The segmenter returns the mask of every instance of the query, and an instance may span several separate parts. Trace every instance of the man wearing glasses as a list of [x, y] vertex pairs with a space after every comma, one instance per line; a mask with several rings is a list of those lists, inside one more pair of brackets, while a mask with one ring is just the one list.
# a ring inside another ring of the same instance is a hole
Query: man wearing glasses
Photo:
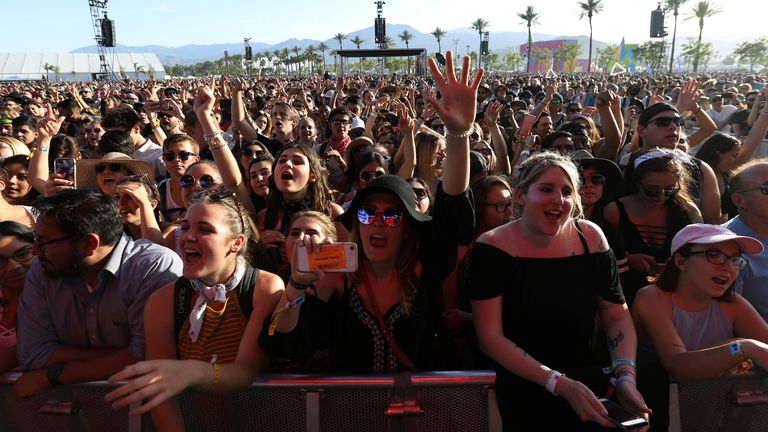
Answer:
[[34, 230], [32, 253], [36, 256], [28, 272], [18, 311], [17, 356], [24, 372], [15, 385], [17, 399], [32, 396], [52, 386], [105, 379], [128, 365], [144, 358], [145, 350], [143, 311], [146, 300], [155, 290], [179, 278], [182, 270], [180, 258], [170, 250], [146, 241], [134, 241], [123, 233], [120, 217], [113, 198], [97, 192], [83, 189], [66, 191], [36, 201], [35, 206], [40, 215]]
[[[723, 225], [739, 235], [749, 235], [759, 240], [764, 247], [768, 246], [768, 159], [755, 159], [737, 168], [731, 178], [732, 200], [740, 214]], [[741, 270], [735, 286], [737, 291], [754, 306], [763, 318], [768, 321], [768, 250], [758, 254], [744, 254], [748, 261], [747, 267]]]
[[724, 104], [724, 100], [722, 94], [714, 94], [711, 98], [712, 107], [706, 111], [708, 114], [716, 124], [718, 130], [722, 130], [729, 125], [730, 120], [733, 113], [739, 109], [737, 107], [729, 104]]

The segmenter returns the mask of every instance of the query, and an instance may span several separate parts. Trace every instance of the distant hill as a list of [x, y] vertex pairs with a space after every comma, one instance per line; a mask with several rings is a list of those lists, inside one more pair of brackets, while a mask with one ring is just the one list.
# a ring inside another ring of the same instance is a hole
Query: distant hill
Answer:
[[[164, 65], [189, 64], [209, 60], [216, 60], [224, 56], [224, 51], [228, 51], [231, 55], [244, 53], [244, 43], [221, 43], [205, 45], [186, 45], [178, 47], [167, 47], [160, 45], [133, 46], [119, 45], [114, 49], [117, 53], [128, 52], [155, 53]], [[398, 37], [405, 29], [415, 36], [409, 43], [410, 48], [426, 48], [431, 54], [438, 51], [438, 43], [431, 34], [422, 32], [408, 25], [396, 24], [387, 24], [387, 33], [395, 42], [396, 47], [406, 47]], [[470, 51], [479, 51], [479, 34], [470, 28], [458, 28], [449, 31], [441, 42], [443, 51], [458, 49], [459, 53], [466, 54], [468, 45]], [[502, 54], [509, 50], [515, 50], [527, 41], [527, 30], [523, 28], [518, 32], [490, 32], [489, 44], [492, 51]], [[338, 48], [338, 43], [333, 37], [326, 40], [298, 39], [292, 38], [276, 44], [268, 44], [254, 41], [250, 43], [254, 54], [299, 46], [302, 50], [311, 45], [317, 46], [323, 41], [333, 50]], [[356, 48], [350, 41], [358, 36], [365, 41], [360, 48], [376, 48], [373, 26], [347, 34], [343, 44], [343, 48]], [[556, 35], [533, 33], [534, 41], [558, 39], [576, 39], [582, 46], [582, 58], [588, 58], [589, 37], [584, 35], [574, 36]], [[735, 49], [740, 41], [722, 41], [708, 40], [713, 43], [717, 58], [725, 57]], [[614, 41], [593, 41], [593, 50], [612, 44], [620, 44], [621, 37]], [[96, 46], [92, 45], [72, 50], [77, 53], [96, 52]], [[677, 51], [688, 39], [678, 38]], [[635, 43], [629, 40], [625, 43]]]

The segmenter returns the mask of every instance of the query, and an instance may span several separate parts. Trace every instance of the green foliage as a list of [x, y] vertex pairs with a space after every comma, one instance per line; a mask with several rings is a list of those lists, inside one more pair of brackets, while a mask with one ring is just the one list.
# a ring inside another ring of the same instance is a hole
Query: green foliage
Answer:
[[753, 71], [755, 64], [762, 64], [765, 66], [768, 61], [768, 38], [764, 37], [753, 41], [746, 41], [741, 43], [733, 53], [739, 64], [746, 63], [750, 65], [750, 71]]
[[513, 71], [518, 71], [522, 65], [525, 60], [520, 53], [512, 50], [508, 50], [504, 55], [504, 65], [509, 69]]
[[564, 68], [563, 72], [575, 72], [576, 63], [576, 59], [580, 56], [582, 52], [582, 46], [578, 43], [568, 43], [560, 46], [557, 50], [554, 55], [556, 59], [564, 63]]
[[682, 45], [682, 57], [686, 62], [694, 64], [694, 71], [697, 71], [698, 66], [702, 64], [706, 66], [711, 60], [714, 54], [713, 44], [706, 42], [700, 42], [692, 39]]
[[659, 71], [662, 64], [667, 55], [666, 44], [662, 41], [649, 41], [640, 45], [633, 50], [635, 61], [640, 64], [650, 64], [653, 71]]
[[610, 45], [602, 49], [597, 48], [597, 64], [602, 67], [604, 71], [610, 71], [617, 62], [616, 57], [616, 53], [617, 45]]

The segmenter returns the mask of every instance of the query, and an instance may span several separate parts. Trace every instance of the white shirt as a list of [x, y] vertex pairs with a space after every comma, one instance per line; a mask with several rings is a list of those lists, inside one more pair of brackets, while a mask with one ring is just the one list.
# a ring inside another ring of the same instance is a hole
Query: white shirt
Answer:
[[150, 164], [153, 168], [155, 175], [155, 180], [164, 177], [166, 172], [165, 166], [163, 160], [163, 148], [149, 139], [138, 149], [134, 152], [133, 159], [144, 161]]
[[732, 105], [723, 105], [720, 112], [716, 111], [713, 107], [706, 111], [706, 112], [712, 119], [717, 125], [727, 121], [730, 117], [738, 108]]

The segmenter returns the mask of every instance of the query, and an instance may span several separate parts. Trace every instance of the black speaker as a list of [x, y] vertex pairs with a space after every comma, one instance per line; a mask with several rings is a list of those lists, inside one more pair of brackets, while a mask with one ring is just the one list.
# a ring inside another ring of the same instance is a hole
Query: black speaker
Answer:
[[245, 49], [245, 59], [248, 60], [252, 60], [252, 47], [248, 46], [246, 46]]
[[375, 18], [375, 43], [379, 44], [384, 43], [386, 36], [386, 31], [385, 18]]
[[445, 66], [445, 60], [446, 62], [444, 55], [438, 52], [439, 53], [435, 53], [435, 57], [438, 64]]
[[665, 18], [664, 13], [660, 8], [651, 12], [650, 35], [651, 38], [661, 38], [667, 36], [667, 32], [665, 30], [664, 22]]
[[102, 36], [101, 41], [101, 45], [105, 47], [116, 47], [115, 28], [115, 22], [110, 19], [105, 18], [101, 20], [101, 32]]
[[481, 41], [481, 55], [488, 55], [488, 41]]

